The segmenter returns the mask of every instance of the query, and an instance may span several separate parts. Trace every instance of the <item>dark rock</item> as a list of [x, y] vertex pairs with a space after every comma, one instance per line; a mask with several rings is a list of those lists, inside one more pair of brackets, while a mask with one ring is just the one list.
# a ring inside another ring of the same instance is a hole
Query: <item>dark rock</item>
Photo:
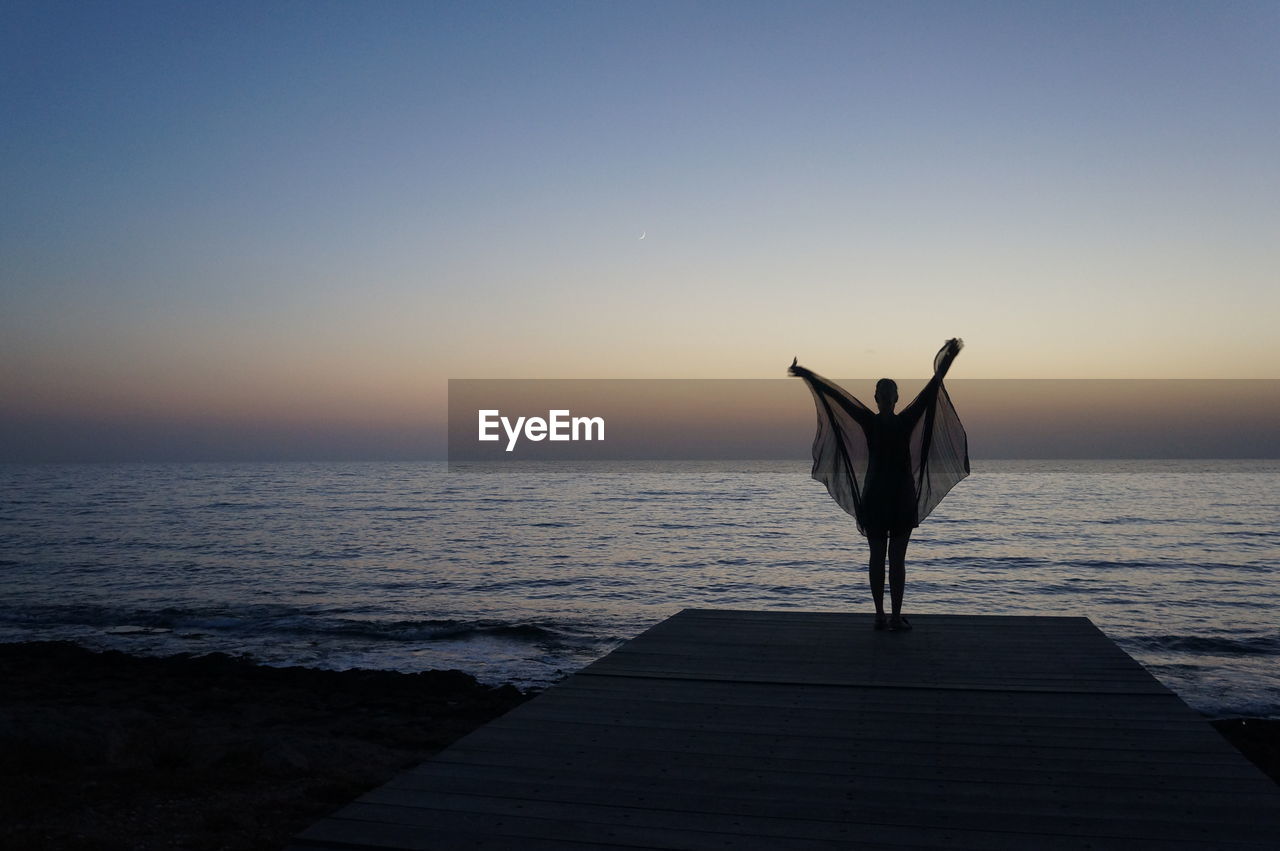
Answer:
[[334, 809], [528, 698], [513, 686], [487, 687], [462, 671], [431, 671], [414, 674], [358, 670], [342, 672], [261, 666], [247, 658], [218, 654], [136, 657], [117, 652], [94, 653], [66, 641], [0, 645], [0, 847], [29, 849], [96, 848], [196, 848], [247, 849], [283, 847], [292, 835]]

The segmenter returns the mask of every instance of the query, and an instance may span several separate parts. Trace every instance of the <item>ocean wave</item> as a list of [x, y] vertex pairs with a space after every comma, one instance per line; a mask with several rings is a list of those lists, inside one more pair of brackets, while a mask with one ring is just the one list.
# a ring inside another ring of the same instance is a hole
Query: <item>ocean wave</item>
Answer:
[[1136, 515], [1127, 515], [1125, 516], [1117, 516], [1081, 521], [1084, 523], [1091, 523], [1097, 525], [1130, 525], [1151, 524], [1161, 522], [1155, 518]]
[[0, 611], [0, 625], [34, 629], [64, 627], [89, 627], [106, 635], [123, 636], [131, 635], [229, 633], [255, 635], [267, 641], [272, 636], [357, 639], [394, 643], [453, 642], [495, 639], [552, 649], [596, 642], [603, 639], [571, 624], [442, 619], [367, 619], [307, 613], [285, 607], [265, 606], [243, 611], [175, 608], [144, 610], [84, 605], [38, 607], [20, 611]]
[[1121, 642], [1132, 648], [1151, 651], [1174, 652], [1202, 655], [1244, 656], [1249, 655], [1280, 655], [1280, 635], [1272, 635], [1241, 637], [1222, 637], [1183, 635], [1149, 635], [1128, 637]]
[[533, 623], [516, 623], [485, 621], [427, 620], [378, 620], [295, 618], [289, 623], [275, 623], [272, 631], [300, 634], [315, 634], [398, 642], [466, 641], [484, 638], [495, 638], [544, 646], [556, 646], [571, 642], [576, 635], [569, 629]]

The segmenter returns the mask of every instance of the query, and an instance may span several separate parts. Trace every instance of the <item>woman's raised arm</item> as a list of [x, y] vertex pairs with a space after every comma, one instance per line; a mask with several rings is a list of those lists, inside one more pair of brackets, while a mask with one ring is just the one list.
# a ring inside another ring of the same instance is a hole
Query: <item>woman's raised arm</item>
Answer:
[[952, 338], [946, 342], [935, 357], [934, 363], [935, 373], [932, 380], [940, 383], [956, 357], [963, 347], [963, 340], [959, 338]]
[[963, 347], [963, 341], [959, 338], [952, 338], [946, 342], [936, 355], [934, 361], [935, 374], [912, 402], [899, 412], [899, 416], [909, 421], [914, 421], [934, 399], [953, 361]]
[[793, 362], [788, 369], [788, 374], [805, 380], [813, 392], [828, 403], [833, 403], [845, 411], [857, 422], [865, 428], [874, 420], [874, 413], [865, 405], [839, 386], [806, 368], [798, 365], [798, 359], [793, 357]]

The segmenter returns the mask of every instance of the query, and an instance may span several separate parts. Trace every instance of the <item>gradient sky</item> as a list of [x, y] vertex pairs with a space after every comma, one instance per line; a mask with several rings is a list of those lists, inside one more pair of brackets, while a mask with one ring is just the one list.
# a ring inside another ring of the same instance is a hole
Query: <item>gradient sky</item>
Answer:
[[793, 354], [825, 375], [924, 376], [942, 339], [959, 334], [969, 342], [952, 375], [969, 378], [1280, 378], [1280, 5], [1274, 2], [490, 3], [8, 3], [0, 11], [0, 459], [40, 455], [62, 428], [91, 458], [95, 434], [113, 434], [115, 458], [167, 435], [177, 452], [204, 453], [194, 434], [259, 455], [266, 432], [328, 454], [369, 454], [394, 434], [407, 454], [442, 449], [447, 377], [780, 377]]

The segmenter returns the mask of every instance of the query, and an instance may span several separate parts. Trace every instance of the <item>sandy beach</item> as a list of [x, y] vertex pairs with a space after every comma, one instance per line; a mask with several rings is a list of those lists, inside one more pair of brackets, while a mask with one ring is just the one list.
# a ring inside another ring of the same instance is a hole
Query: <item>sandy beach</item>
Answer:
[[[144, 659], [117, 652], [95, 653], [64, 642], [0, 644], [0, 847], [31, 849], [265, 849], [281, 847], [295, 832], [530, 697], [512, 686], [486, 687], [459, 671], [408, 674], [360, 670], [337, 672], [298, 668], [272, 668], [221, 654]], [[1208, 722], [1280, 783], [1280, 720], [1238, 719]]]
[[431, 671], [413, 674], [357, 670], [338, 672], [298, 668], [271, 668], [221, 654], [146, 659], [117, 652], [94, 653], [62, 641], [0, 646], [0, 847], [19, 849], [276, 849], [308, 824], [527, 699], [514, 686], [486, 687], [460, 671]]

